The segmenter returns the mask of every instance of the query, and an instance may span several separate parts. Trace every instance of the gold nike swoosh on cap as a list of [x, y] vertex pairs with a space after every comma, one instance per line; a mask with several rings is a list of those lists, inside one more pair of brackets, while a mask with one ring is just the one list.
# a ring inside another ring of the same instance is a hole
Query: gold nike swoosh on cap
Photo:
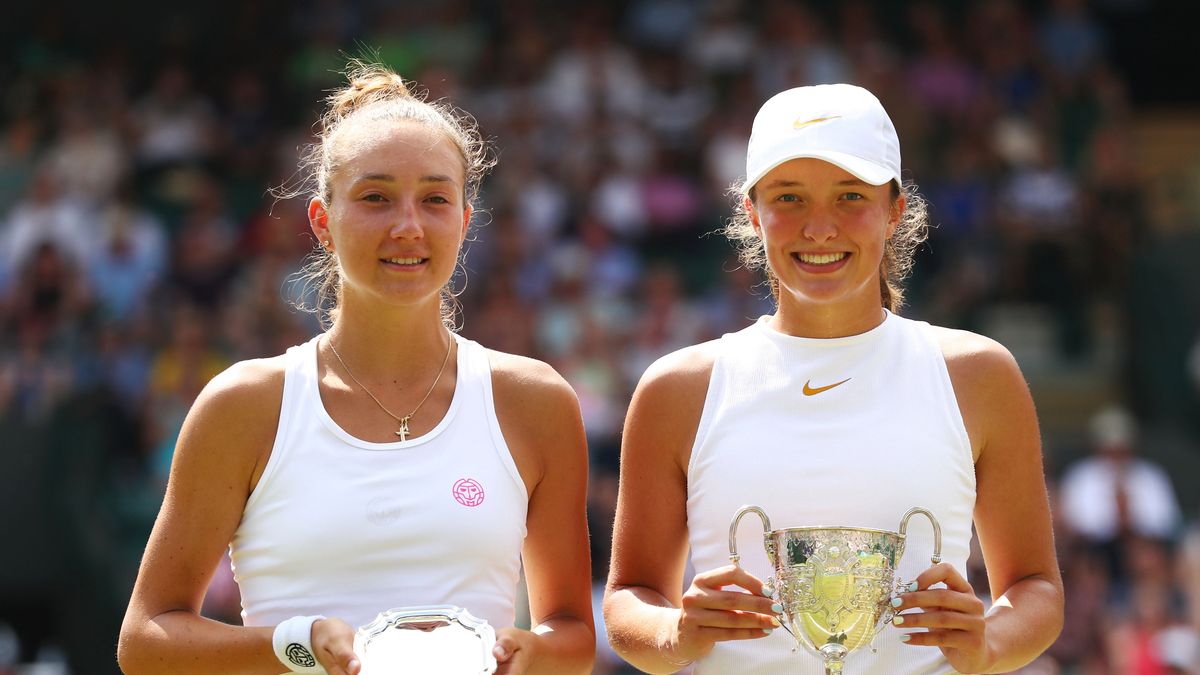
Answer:
[[794, 130], [799, 130], [808, 126], [840, 118], [840, 115], [835, 115], [833, 116], [821, 117], [812, 119], [805, 121], [801, 121], [798, 117], [793, 123]]
[[845, 378], [847, 379], [829, 385], [815, 388], [810, 387], [811, 379], [804, 384], [802, 391], [805, 396], [812, 396], [829, 390], [847, 382], [853, 378]]

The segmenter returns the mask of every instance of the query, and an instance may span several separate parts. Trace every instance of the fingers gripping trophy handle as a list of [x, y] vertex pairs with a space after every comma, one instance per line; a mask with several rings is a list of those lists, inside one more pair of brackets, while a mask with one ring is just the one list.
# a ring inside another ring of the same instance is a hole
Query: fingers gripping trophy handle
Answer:
[[913, 515], [920, 514], [926, 516], [932, 524], [935, 539], [934, 546], [934, 552], [931, 558], [931, 562], [936, 565], [942, 561], [941, 550], [942, 538], [940, 524], [930, 511], [919, 507], [915, 507], [908, 510], [903, 517], [899, 529], [899, 534], [905, 538], [908, 522]]
[[764, 546], [770, 560], [774, 565], [774, 547], [768, 538], [771, 528], [769, 518], [761, 508], [751, 505], [747, 505], [739, 509], [731, 521], [728, 539], [730, 561], [736, 565], [740, 564], [740, 555], [737, 551], [736, 534], [741, 518], [750, 512], [756, 514], [762, 522], [764, 537]]

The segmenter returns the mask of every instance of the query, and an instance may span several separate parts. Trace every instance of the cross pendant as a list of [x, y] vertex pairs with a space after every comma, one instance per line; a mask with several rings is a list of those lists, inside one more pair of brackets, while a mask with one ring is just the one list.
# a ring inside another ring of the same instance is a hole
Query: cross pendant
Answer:
[[410, 432], [409, 429], [409, 421], [412, 415], [408, 415], [400, 420], [400, 429], [394, 433], [399, 437], [402, 442], [406, 440]]

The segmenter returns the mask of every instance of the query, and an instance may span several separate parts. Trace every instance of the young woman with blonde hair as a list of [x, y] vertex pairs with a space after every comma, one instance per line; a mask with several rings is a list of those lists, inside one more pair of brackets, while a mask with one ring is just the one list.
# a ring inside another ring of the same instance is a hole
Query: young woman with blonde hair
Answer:
[[[497, 629], [495, 652], [501, 673], [585, 673], [591, 668], [594, 650], [585, 506], [587, 470], [586, 445], [577, 401], [568, 383], [542, 362], [489, 350], [453, 333], [448, 289], [470, 225], [475, 197], [489, 161], [472, 120], [448, 105], [415, 96], [400, 77], [382, 67], [360, 65], [331, 97], [310, 161], [313, 188], [307, 214], [321, 250], [311, 268], [322, 278], [321, 296], [333, 304], [328, 331], [278, 357], [238, 363], [209, 383], [189, 413], [177, 446], [166, 498], [151, 537], [123, 626], [118, 657], [126, 673], [278, 673], [282, 670], [354, 675], [363, 665], [353, 650], [354, 630], [390, 607], [457, 604]], [[205, 589], [225, 548], [229, 548], [242, 595], [244, 627], [227, 626], [198, 615]], [[516, 589], [522, 568], [528, 585], [532, 631], [514, 629]]]

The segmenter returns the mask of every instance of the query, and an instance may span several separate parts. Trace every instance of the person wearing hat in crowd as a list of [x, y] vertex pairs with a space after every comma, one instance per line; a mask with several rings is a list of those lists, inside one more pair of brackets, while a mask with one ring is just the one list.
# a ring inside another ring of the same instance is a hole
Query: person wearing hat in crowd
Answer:
[[[446, 103], [427, 101], [386, 68], [358, 64], [345, 87], [332, 93], [309, 164], [314, 184], [307, 214], [320, 247], [309, 270], [333, 304], [327, 331], [277, 357], [238, 363], [214, 379], [200, 394], [180, 433], [163, 507], [150, 538], [123, 625], [117, 657], [125, 673], [322, 673], [354, 675], [372, 664], [354, 651], [355, 630], [390, 608], [433, 605], [459, 605], [497, 630], [493, 652], [501, 673], [587, 673], [595, 651], [585, 501], [587, 474], [586, 442], [577, 399], [566, 381], [542, 362], [492, 351], [455, 334], [450, 281], [459, 260], [482, 176], [491, 163], [473, 121]], [[200, 616], [201, 600], [226, 548], [241, 590], [243, 626], [230, 626]], [[527, 583], [532, 630], [516, 629], [517, 586], [522, 569]]]
[[[1008, 350], [986, 337], [903, 318], [897, 312], [903, 298], [902, 279], [926, 230], [924, 201], [902, 180], [899, 143], [893, 124], [875, 95], [857, 86], [839, 84], [794, 88], [768, 99], [756, 116], [747, 153], [747, 177], [735, 190], [739, 204], [725, 232], [740, 248], [744, 264], [765, 269], [778, 310], [738, 332], [667, 355], [648, 368], [635, 391], [624, 428], [620, 488], [604, 614], [611, 644], [629, 662], [648, 672], [673, 672], [693, 663], [694, 673], [823, 673], [821, 658], [795, 648], [794, 638], [778, 628], [782, 599], [765, 597], [763, 580], [771, 573], [759, 528], [743, 523], [736, 536], [741, 564], [729, 564], [729, 523], [741, 505], [756, 504], [769, 515], [773, 527], [848, 526], [896, 531], [903, 513], [915, 505], [930, 510], [941, 524], [943, 562], [930, 566], [934, 536], [923, 519], [912, 520], [897, 578], [917, 581], [893, 603], [898, 614], [871, 645], [848, 654], [846, 673], [973, 673], [1010, 671], [1030, 662], [1052, 643], [1062, 628], [1063, 590], [1056, 559], [1035, 409], [1021, 372]], [[973, 527], [977, 530], [987, 569], [990, 602], [978, 597], [965, 571]], [[697, 573], [685, 586], [688, 559]]]
[[1137, 455], [1138, 437], [1137, 423], [1130, 410], [1113, 404], [1096, 412], [1089, 422], [1089, 435], [1094, 453], [1067, 466], [1059, 486], [1059, 505], [1064, 523], [1090, 546], [1106, 556], [1112, 574], [1126, 580], [1129, 574], [1126, 548], [1140, 539], [1162, 544], [1172, 541], [1178, 536], [1183, 523], [1181, 511], [1170, 477], [1161, 465]]

